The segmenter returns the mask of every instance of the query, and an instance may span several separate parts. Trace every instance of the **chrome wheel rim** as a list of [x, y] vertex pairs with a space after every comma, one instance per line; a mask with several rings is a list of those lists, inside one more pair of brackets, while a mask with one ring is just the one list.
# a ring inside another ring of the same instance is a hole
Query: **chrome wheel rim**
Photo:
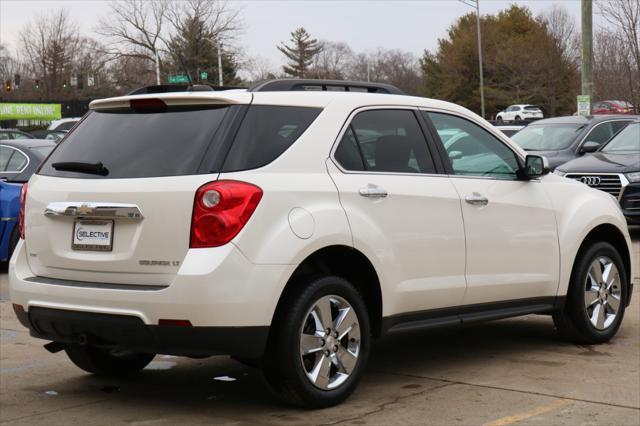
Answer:
[[309, 381], [316, 387], [323, 390], [329, 390], [337, 388], [349, 378], [357, 364], [360, 353], [361, 337], [358, 318], [354, 309], [344, 298], [334, 295], [328, 295], [317, 300], [305, 316], [300, 331], [300, 340], [299, 349], [302, 366]]
[[613, 324], [619, 312], [621, 301], [621, 287], [619, 271], [611, 259], [605, 256], [600, 256], [594, 260], [591, 264], [586, 278], [585, 285], [584, 301], [587, 314], [592, 325], [599, 330], [605, 330]]

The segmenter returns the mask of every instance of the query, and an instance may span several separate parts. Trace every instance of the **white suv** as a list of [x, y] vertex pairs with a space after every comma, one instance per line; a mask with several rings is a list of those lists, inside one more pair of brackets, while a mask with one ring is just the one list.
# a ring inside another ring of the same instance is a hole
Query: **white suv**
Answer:
[[542, 157], [527, 155], [500, 132], [472, 112], [451, 103], [397, 94], [397, 89], [365, 83], [305, 82], [305, 88], [319, 86], [325, 91], [303, 91], [296, 81], [271, 81], [245, 91], [224, 92], [202, 91], [140, 94], [91, 102], [91, 112], [60, 144], [24, 188], [21, 220], [23, 236], [10, 263], [10, 293], [16, 314], [33, 336], [51, 341], [46, 347], [52, 351], [65, 350], [74, 363], [88, 372], [107, 375], [129, 374], [143, 369], [157, 353], [190, 356], [225, 354], [261, 367], [272, 386], [287, 401], [317, 408], [341, 402], [353, 391], [364, 370], [373, 337], [420, 328], [468, 323], [534, 313], [552, 315], [558, 330], [576, 341], [595, 343], [610, 340], [619, 327], [631, 294], [630, 238], [619, 205], [610, 195], [547, 172]]
[[526, 104], [521, 105], [512, 105], [507, 108], [503, 111], [499, 112], [496, 116], [496, 120], [499, 122], [506, 122], [541, 119], [545, 117], [542, 111], [538, 106]]

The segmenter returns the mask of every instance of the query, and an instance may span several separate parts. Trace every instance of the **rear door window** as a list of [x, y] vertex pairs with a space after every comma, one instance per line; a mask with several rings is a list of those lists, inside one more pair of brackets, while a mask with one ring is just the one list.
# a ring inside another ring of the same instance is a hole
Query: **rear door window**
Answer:
[[357, 114], [346, 131], [336, 150], [334, 157], [345, 170], [404, 173], [435, 173], [435, 167], [427, 147], [427, 143], [413, 111], [397, 109], [380, 109], [365, 111]]

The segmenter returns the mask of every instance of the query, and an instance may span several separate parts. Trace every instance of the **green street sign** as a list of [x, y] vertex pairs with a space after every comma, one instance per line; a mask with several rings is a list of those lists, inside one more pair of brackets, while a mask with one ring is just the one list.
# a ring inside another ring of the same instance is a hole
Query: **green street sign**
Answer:
[[174, 76], [169, 76], [169, 80], [168, 78], [169, 83], [189, 83], [189, 78], [185, 75], [178, 75]]
[[200, 80], [207, 80], [208, 76], [208, 72], [203, 71], [201, 72], [200, 73]]
[[50, 121], [62, 118], [61, 117], [61, 104], [41, 104], [19, 103], [0, 103], [0, 120], [35, 120]]

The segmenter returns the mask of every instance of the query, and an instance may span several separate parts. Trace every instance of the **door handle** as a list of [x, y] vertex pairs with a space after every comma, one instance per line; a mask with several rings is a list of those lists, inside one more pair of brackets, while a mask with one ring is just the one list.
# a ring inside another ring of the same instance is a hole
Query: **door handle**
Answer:
[[382, 188], [373, 185], [369, 185], [369, 186], [362, 188], [359, 189], [359, 194], [364, 197], [373, 198], [383, 198], [387, 197], [388, 194], [386, 190]]
[[476, 206], [487, 206], [489, 201], [488, 198], [478, 193], [474, 192], [472, 195], [468, 195], [465, 197], [465, 201], [469, 204]]

